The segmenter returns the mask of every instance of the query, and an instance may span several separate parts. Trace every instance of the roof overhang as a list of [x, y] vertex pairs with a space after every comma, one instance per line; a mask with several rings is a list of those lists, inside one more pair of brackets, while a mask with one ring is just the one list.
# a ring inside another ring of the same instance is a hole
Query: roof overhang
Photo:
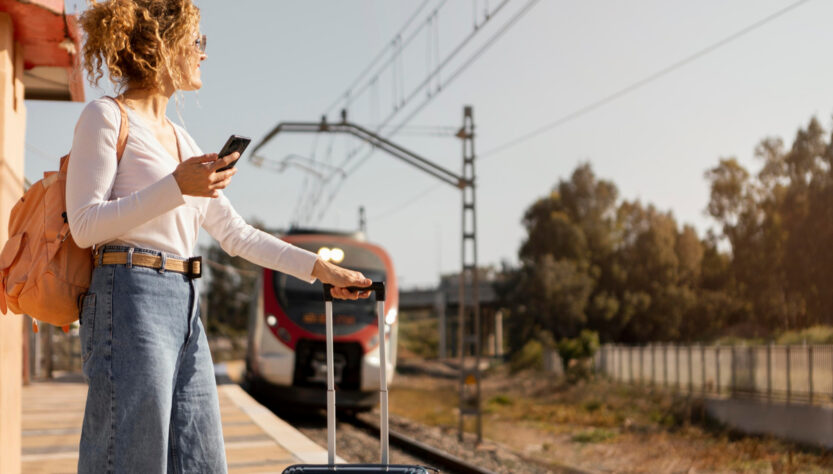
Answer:
[[64, 14], [64, 0], [0, 0], [0, 11], [10, 15], [14, 28], [14, 40], [22, 45], [24, 69], [23, 74], [23, 83], [25, 87], [25, 99], [70, 101], [84, 102], [83, 80], [78, 53], [80, 52], [80, 32], [75, 15]]

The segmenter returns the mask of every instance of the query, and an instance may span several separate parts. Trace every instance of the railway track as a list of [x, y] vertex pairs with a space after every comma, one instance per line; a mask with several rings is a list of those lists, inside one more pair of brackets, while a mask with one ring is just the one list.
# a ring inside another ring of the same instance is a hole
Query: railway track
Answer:
[[[494, 471], [477, 466], [458, 457], [413, 439], [394, 430], [389, 430], [391, 455], [392, 462], [396, 464], [420, 464], [437, 468], [444, 474], [496, 474]], [[350, 462], [365, 463], [379, 463], [379, 426], [353, 414], [338, 413], [337, 422], [337, 454]], [[319, 445], [327, 446], [326, 417], [321, 411], [288, 411], [283, 407], [271, 406], [265, 405]]]
[[[443, 472], [466, 474], [495, 474], [494, 471], [482, 468], [450, 454], [409, 437], [393, 430], [389, 430], [390, 444], [420, 460], [424, 460], [426, 464], [438, 468]], [[341, 416], [343, 422], [372, 434], [375, 439], [379, 439], [380, 431], [379, 426], [352, 415]]]
[[[441, 441], [436, 435], [428, 434], [424, 428], [413, 430], [435, 440], [434, 447], [394, 429], [389, 429], [391, 463], [399, 464], [419, 464], [437, 468], [444, 474], [490, 473], [495, 474], [543, 474], [547, 473], [586, 474], [581, 471], [564, 466], [543, 462], [515, 453], [506, 458], [505, 454], [499, 455], [488, 450], [475, 454], [470, 452], [470, 447], [452, 450], [455, 454], [437, 448], [437, 442], [457, 443], [456, 437], [452, 440]], [[378, 463], [380, 452], [378, 424], [375, 420], [379, 414], [364, 413], [356, 414], [339, 412], [337, 418], [337, 454], [351, 463]], [[257, 394], [252, 394], [260, 402], [320, 446], [327, 446], [326, 416], [322, 410], [303, 409], [290, 405], [275, 402]]]

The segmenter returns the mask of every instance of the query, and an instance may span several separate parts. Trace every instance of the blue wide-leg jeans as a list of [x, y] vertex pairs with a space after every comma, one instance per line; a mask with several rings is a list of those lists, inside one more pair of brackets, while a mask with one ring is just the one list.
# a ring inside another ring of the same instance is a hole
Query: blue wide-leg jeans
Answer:
[[[89, 384], [81, 438], [78, 473], [226, 473], [227, 469], [216, 383], [206, 335], [199, 316], [197, 281], [183, 274], [137, 266], [103, 265], [95, 268], [89, 291], [83, 300], [80, 329], [84, 375]], [[135, 248], [134, 253], [159, 253]], [[117, 247], [103, 250], [125, 250]]]

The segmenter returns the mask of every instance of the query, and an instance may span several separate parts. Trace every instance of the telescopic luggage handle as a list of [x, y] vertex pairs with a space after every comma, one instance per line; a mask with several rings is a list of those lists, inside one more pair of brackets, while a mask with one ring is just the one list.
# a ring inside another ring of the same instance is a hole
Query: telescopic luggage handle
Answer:
[[[385, 301], [385, 283], [381, 281], [377, 282], [373, 282], [371, 286], [365, 287], [349, 286], [345, 288], [353, 293], [354, 292], [370, 290], [376, 292], [376, 301]], [[325, 301], [333, 301], [333, 297], [331, 291], [334, 285], [324, 283], [323, 286], [323, 292]]]
[[[379, 336], [380, 418], [380, 449], [381, 465], [389, 465], [389, 426], [387, 372], [387, 360], [385, 342], [385, 285], [383, 281], [373, 282], [369, 287], [346, 287], [352, 292], [370, 290], [376, 292], [376, 300]], [[335, 466], [336, 449], [335, 442], [335, 395], [333, 349], [333, 297], [331, 292], [333, 285], [324, 283], [323, 289], [325, 304], [326, 346], [327, 374], [327, 408], [328, 454], [328, 466]]]

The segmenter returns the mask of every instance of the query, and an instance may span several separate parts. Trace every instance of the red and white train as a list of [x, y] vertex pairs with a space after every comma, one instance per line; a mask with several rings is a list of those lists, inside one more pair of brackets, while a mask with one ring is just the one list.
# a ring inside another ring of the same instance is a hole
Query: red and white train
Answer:
[[[246, 361], [246, 382], [252, 391], [270, 399], [300, 405], [325, 407], [326, 401], [325, 315], [321, 281], [310, 284], [279, 272], [264, 269], [258, 280], [258, 297], [249, 317], [248, 346]], [[334, 339], [334, 367], [339, 408], [368, 409], [379, 401], [379, 347], [375, 295], [367, 299], [355, 301], [335, 300], [333, 309]], [[341, 266], [360, 271], [372, 281], [386, 281], [385, 327], [387, 355], [387, 382], [391, 385], [396, 364], [398, 329], [398, 294], [395, 271], [390, 258], [383, 248], [365, 241], [363, 234], [294, 229], [283, 237], [285, 241], [313, 252]]]

